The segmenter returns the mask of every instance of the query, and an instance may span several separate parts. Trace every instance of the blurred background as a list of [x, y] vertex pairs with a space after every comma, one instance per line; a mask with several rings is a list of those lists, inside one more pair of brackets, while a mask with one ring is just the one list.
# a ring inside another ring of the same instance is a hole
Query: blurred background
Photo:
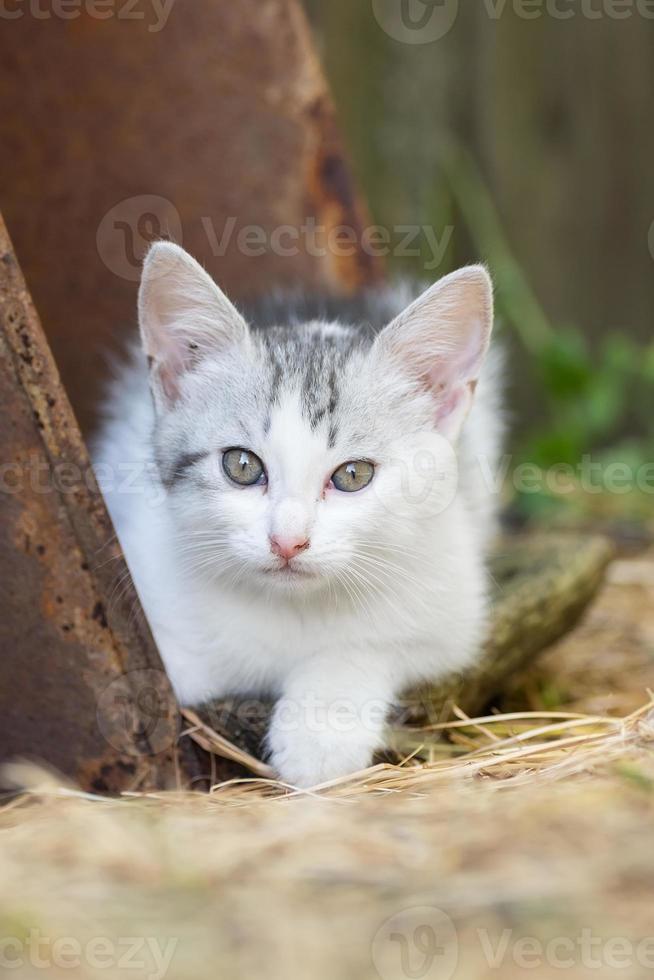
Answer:
[[[306, 0], [359, 181], [365, 189], [374, 220], [386, 225], [430, 225], [444, 249], [437, 276], [481, 256], [496, 279], [498, 311], [510, 357], [509, 383], [513, 449], [519, 458], [548, 468], [568, 464], [551, 482], [566, 490], [519, 493], [518, 508], [524, 516], [578, 519], [651, 515], [654, 496], [654, 393], [654, 134], [651, 93], [654, 87], [654, 12], [645, 4], [614, 4], [600, 0], [538, 4], [412, 0], [398, 16], [398, 3]], [[429, 277], [433, 250], [422, 234], [419, 255], [390, 255], [393, 272]], [[565, 476], [591, 451], [595, 477], [577, 492]], [[621, 472], [622, 488], [611, 481]]]

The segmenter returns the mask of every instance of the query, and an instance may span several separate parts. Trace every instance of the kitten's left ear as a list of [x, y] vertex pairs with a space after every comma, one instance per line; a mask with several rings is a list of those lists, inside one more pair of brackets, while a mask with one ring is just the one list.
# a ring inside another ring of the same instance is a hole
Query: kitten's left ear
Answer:
[[481, 367], [489, 345], [493, 322], [493, 292], [490, 277], [483, 266], [477, 265], [464, 268], [442, 279], [431, 287], [380, 333], [375, 345], [381, 356], [392, 359], [397, 368], [431, 393], [435, 403], [435, 422], [437, 430], [452, 442], [456, 440], [471, 406]]
[[201, 266], [185, 251], [173, 242], [162, 241], [154, 244], [145, 258], [138, 300], [139, 322], [143, 347], [150, 362], [151, 386], [157, 407], [163, 409], [171, 407], [179, 396], [181, 376], [191, 369], [207, 354], [216, 354], [232, 345], [249, 342], [249, 330], [244, 319]]

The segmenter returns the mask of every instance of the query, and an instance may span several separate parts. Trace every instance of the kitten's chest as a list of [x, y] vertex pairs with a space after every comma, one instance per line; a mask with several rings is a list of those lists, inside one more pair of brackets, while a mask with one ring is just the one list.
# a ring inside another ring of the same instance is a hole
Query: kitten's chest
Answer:
[[308, 656], [322, 653], [329, 648], [329, 631], [319, 624], [309, 624], [305, 618], [255, 601], [246, 603], [218, 595], [211, 602], [192, 599], [175, 607], [158, 605], [150, 617], [153, 631], [165, 665], [180, 700], [190, 704], [236, 692], [263, 692], [279, 693], [287, 676], [296, 664]]
[[352, 650], [367, 648], [375, 642], [375, 632], [359, 613], [333, 609], [327, 605], [321, 609], [309, 611], [266, 602], [243, 602], [227, 596], [202, 617], [205, 626], [199, 639], [199, 648], [213, 648], [218, 657], [241, 663], [241, 670], [247, 664], [273, 675], [286, 674], [293, 665], [310, 657], [328, 654], [337, 660], [340, 656], [347, 657]]
[[151, 617], [152, 627], [167, 670], [182, 702], [192, 703], [236, 692], [279, 692], [294, 666], [308, 657], [328, 654], [336, 659], [354, 643], [366, 643], [365, 631], [358, 631], [356, 622], [275, 607], [268, 603], [233, 596], [216, 594], [211, 597], [189, 597], [174, 608], [160, 606]]

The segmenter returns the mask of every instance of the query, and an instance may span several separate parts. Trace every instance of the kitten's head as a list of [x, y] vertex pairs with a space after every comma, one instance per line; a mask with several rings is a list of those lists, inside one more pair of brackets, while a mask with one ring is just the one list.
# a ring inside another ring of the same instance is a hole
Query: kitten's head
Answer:
[[261, 590], [269, 588], [284, 593], [339, 587], [354, 597], [365, 579], [369, 588], [388, 586], [418, 549], [444, 489], [438, 479], [412, 493], [412, 478], [431, 458], [433, 474], [447, 464], [471, 404], [492, 327], [492, 286], [483, 267], [465, 268], [435, 284], [375, 336], [364, 329], [317, 321], [258, 330], [250, 326], [203, 269], [177, 245], [162, 242], [153, 246], [145, 261], [139, 301], [141, 335], [148, 360], [156, 413], [155, 454], [179, 535], [180, 560], [199, 574]]

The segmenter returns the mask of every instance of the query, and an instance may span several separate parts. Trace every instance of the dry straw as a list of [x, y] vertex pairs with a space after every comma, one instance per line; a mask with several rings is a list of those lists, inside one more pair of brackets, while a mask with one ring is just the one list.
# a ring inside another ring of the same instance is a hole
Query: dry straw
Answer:
[[[223, 800], [253, 801], [258, 797], [298, 795], [324, 796], [354, 801], [362, 793], [427, 793], [436, 782], [456, 778], [488, 777], [501, 784], [509, 780], [514, 785], [590, 771], [600, 761], [605, 762], [625, 756], [631, 748], [654, 742], [654, 698], [650, 692], [650, 701], [624, 719], [565, 712], [514, 712], [471, 719], [455, 707], [456, 720], [420, 729], [398, 729], [391, 732], [391, 744], [402, 757], [398, 764], [382, 763], [360, 772], [315, 787], [308, 791], [285, 785], [269, 778], [252, 778], [216, 784], [211, 790]], [[253, 759], [255, 773], [262, 764]], [[238, 761], [248, 765], [242, 754]], [[225, 756], [234, 759], [239, 750], [235, 753]]]
[[[651, 893], [654, 877], [651, 825], [654, 818], [654, 698], [623, 719], [571, 712], [518, 712], [457, 719], [429, 730], [394, 732], [403, 759], [303, 792], [259, 776], [216, 784], [210, 793], [136, 793], [118, 800], [88, 796], [52, 775], [26, 766], [12, 766], [13, 780], [29, 789], [0, 811], [0, 929], [21, 944], [36, 930], [44, 956], [58, 938], [73, 937], [82, 947], [100, 937], [118, 954], [129, 937], [144, 937], [174, 951], [167, 980], [263, 976], [273, 980], [375, 980], [408, 975], [392, 971], [397, 944], [384, 942], [385, 933], [400, 931], [406, 910], [420, 926], [424, 908], [441, 910], [455, 925], [459, 961], [455, 980], [517, 980], [525, 971], [514, 969], [509, 945], [506, 963], [490, 972], [479, 930], [496, 949], [507, 929], [514, 938], [564, 936], [574, 942], [586, 927], [638, 943], [651, 934]], [[101, 970], [88, 960], [81, 965], [83, 980], [117, 980], [126, 975], [118, 959]], [[30, 969], [28, 946], [20, 946], [27, 967], [14, 975], [34, 980], [44, 972]], [[196, 734], [215, 748], [218, 742], [196, 722]], [[134, 977], [160, 976], [149, 962]], [[610, 975], [584, 971], [579, 963], [574, 978]], [[562, 974], [544, 969], [533, 975], [549, 980]], [[636, 980], [641, 974], [624, 971], [621, 976]]]

